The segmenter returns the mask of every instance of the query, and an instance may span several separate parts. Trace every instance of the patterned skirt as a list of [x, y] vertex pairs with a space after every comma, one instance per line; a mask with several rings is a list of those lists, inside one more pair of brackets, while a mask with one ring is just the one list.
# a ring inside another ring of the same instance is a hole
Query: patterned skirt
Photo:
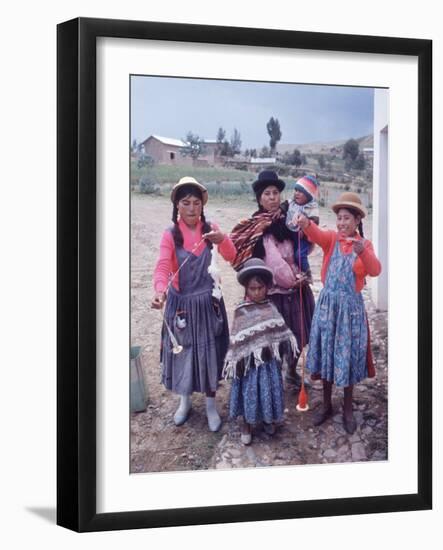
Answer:
[[278, 422], [282, 420], [284, 412], [284, 404], [283, 383], [280, 363], [275, 358], [257, 367], [251, 367], [245, 375], [233, 379], [231, 388], [229, 412], [231, 418], [235, 418], [242, 415], [246, 423], [255, 424], [263, 421], [267, 423]]
[[368, 336], [367, 321], [363, 298], [361, 293], [332, 292], [325, 288], [320, 292], [312, 323], [306, 367], [313, 377], [332, 382], [341, 387], [352, 385], [359, 382], [368, 376], [367, 361]]

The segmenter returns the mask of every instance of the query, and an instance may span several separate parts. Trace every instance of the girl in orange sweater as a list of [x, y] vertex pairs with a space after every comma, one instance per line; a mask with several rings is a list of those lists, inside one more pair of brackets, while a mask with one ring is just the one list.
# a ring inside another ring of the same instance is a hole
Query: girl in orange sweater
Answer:
[[333, 414], [331, 399], [333, 383], [344, 388], [343, 420], [346, 431], [351, 434], [356, 430], [356, 423], [352, 410], [352, 400], [353, 386], [368, 376], [374, 376], [370, 349], [367, 317], [361, 292], [365, 283], [365, 275], [378, 276], [381, 271], [381, 265], [374, 252], [372, 243], [363, 237], [362, 219], [367, 215], [358, 194], [348, 192], [342, 194], [339, 199], [332, 207], [337, 216], [336, 223], [338, 231], [322, 230], [303, 215], [299, 215], [296, 221], [310, 241], [320, 245], [324, 253], [321, 276], [324, 287], [319, 296], [313, 316], [306, 367], [313, 378], [321, 378], [323, 382], [323, 404], [321, 409], [314, 417], [314, 425], [320, 425]]

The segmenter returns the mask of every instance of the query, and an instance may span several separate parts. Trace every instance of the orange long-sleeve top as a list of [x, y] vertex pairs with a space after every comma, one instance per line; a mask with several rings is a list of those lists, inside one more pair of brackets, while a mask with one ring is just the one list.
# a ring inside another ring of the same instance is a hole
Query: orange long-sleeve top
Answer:
[[[178, 264], [175, 252], [175, 245], [172, 234], [170, 230], [166, 230], [163, 234], [160, 244], [159, 256], [155, 267], [153, 276], [154, 288], [156, 292], [165, 292], [168, 286], [171, 275], [178, 270]], [[191, 230], [182, 220], [178, 220], [178, 224], [183, 235], [183, 246], [186, 251], [191, 252], [197, 256], [201, 255], [207, 245], [204, 240], [194, 251], [193, 249], [202, 238], [202, 230], [203, 224], [200, 220], [197, 225], [195, 231]], [[218, 250], [223, 258], [227, 261], [232, 262], [236, 255], [236, 248], [227, 234], [223, 240], [218, 246]], [[179, 291], [179, 274], [177, 274], [172, 281], [172, 285]], [[213, 230], [219, 230], [218, 225], [211, 222], [210, 225]]]
[[[320, 229], [316, 224], [310, 223], [303, 231], [310, 241], [316, 243], [322, 248], [324, 253], [321, 271], [321, 279], [324, 285], [326, 279], [327, 269], [337, 240], [339, 241], [340, 251], [344, 254], [351, 254], [353, 247], [352, 241], [339, 236], [337, 231]], [[356, 288], [358, 292], [363, 289], [365, 282], [365, 277], [368, 275], [373, 277], [378, 276], [381, 272], [381, 264], [375, 254], [372, 243], [369, 240], [365, 239], [363, 251], [357, 257], [353, 266], [353, 270], [355, 274]], [[361, 239], [360, 234], [356, 233], [353, 238]]]

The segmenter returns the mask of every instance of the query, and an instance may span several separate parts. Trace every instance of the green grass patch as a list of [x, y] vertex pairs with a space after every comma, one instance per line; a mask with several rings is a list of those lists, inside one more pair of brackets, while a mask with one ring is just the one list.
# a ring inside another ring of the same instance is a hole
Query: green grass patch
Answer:
[[142, 177], [147, 177], [154, 180], [159, 184], [173, 184], [179, 181], [179, 179], [185, 176], [191, 176], [195, 178], [203, 184], [220, 181], [225, 182], [250, 182], [254, 181], [256, 174], [246, 171], [226, 168], [208, 167], [176, 166], [160, 165], [148, 168], [149, 167], [138, 168], [137, 161], [131, 161], [131, 185], [137, 185]]

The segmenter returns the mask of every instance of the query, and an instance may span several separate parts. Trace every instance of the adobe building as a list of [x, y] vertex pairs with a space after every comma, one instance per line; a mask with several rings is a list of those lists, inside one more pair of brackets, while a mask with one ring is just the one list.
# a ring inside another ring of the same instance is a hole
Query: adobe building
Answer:
[[186, 143], [178, 139], [169, 138], [156, 135], [150, 135], [142, 144], [144, 153], [152, 158], [156, 164], [171, 165], [192, 165], [192, 158], [181, 155], [181, 151], [186, 147]]
[[156, 164], [169, 165], [178, 165], [191, 166], [195, 165], [202, 166], [214, 166], [218, 161], [217, 157], [218, 143], [214, 140], [206, 140], [203, 142], [205, 146], [205, 152], [198, 157], [194, 162], [190, 156], [186, 156], [181, 153], [187, 145], [187, 143], [179, 139], [172, 138], [152, 135], [142, 143], [144, 153], [152, 158]]

